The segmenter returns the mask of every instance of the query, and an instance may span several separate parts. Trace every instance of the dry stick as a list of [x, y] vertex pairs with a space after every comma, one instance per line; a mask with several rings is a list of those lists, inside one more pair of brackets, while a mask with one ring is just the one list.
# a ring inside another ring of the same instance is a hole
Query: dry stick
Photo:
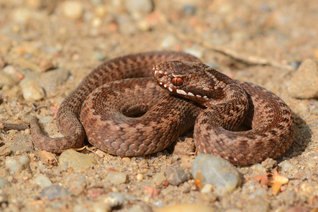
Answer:
[[29, 128], [29, 126], [25, 124], [16, 124], [4, 122], [0, 121], [0, 129], [9, 130], [13, 129], [16, 130], [25, 130]]
[[184, 41], [189, 41], [200, 44], [211, 50], [218, 52], [231, 57], [236, 60], [243, 62], [247, 64], [256, 65], [266, 65], [274, 67], [279, 69], [286, 70], [295, 70], [292, 66], [280, 63], [280, 62], [263, 58], [259, 57], [245, 55], [241, 53], [239, 53], [224, 46], [217, 45], [213, 45], [212, 43], [202, 40], [202, 39], [191, 36], [189, 36], [177, 31], [172, 25], [168, 24], [168, 28], [180, 39]]

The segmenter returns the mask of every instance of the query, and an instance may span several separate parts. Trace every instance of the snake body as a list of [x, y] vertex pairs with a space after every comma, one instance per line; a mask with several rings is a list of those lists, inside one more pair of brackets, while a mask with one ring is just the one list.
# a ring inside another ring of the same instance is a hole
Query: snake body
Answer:
[[[111, 154], [126, 156], [140, 156], [157, 152], [167, 147], [186, 131], [194, 127], [194, 139], [198, 152], [208, 153], [220, 156], [237, 165], [248, 165], [263, 161], [267, 158], [276, 158], [282, 155], [292, 144], [295, 132], [295, 126], [291, 110], [278, 96], [259, 86], [249, 83], [234, 80], [219, 72], [203, 64], [200, 60], [193, 56], [182, 52], [149, 52], [119, 57], [105, 62], [91, 72], [61, 105], [57, 114], [57, 126], [61, 133], [66, 136], [59, 138], [50, 138], [43, 134], [35, 117], [31, 118], [31, 129], [33, 140], [38, 147], [47, 151], [58, 153], [69, 148], [81, 147], [86, 136], [93, 145]], [[251, 127], [246, 131], [235, 131], [242, 123]], [[150, 77], [152, 68], [155, 78], [129, 79], [125, 78]]]

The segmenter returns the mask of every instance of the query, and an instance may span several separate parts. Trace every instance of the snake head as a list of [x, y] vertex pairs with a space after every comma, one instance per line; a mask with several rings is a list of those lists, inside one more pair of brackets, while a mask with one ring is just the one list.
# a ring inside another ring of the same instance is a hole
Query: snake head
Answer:
[[153, 70], [154, 76], [160, 86], [170, 91], [170, 93], [195, 101], [203, 105], [207, 106], [207, 102], [211, 102], [217, 101], [224, 98], [225, 94], [224, 91], [224, 87], [228, 84], [224, 82], [231, 80], [230, 78], [225, 75], [218, 72], [212, 68], [202, 63], [196, 62], [187, 62], [175, 60], [171, 60], [157, 64], [153, 66]]

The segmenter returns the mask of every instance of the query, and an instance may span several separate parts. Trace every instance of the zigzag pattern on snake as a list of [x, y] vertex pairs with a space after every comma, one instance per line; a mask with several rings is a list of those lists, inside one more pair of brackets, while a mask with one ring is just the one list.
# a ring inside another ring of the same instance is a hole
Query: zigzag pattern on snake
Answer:
[[[39, 148], [49, 151], [58, 153], [69, 148], [81, 147], [86, 136], [93, 145], [111, 154], [126, 156], [140, 156], [157, 152], [167, 147], [186, 131], [194, 127], [194, 139], [198, 152], [208, 153], [220, 156], [237, 165], [248, 165], [263, 161], [267, 158], [276, 158], [282, 155], [292, 144], [295, 132], [295, 126], [291, 110], [278, 96], [259, 86], [250, 83], [233, 80], [225, 75], [203, 64], [200, 60], [193, 56], [182, 52], [148, 52], [116, 58], [105, 62], [91, 72], [61, 105], [57, 114], [57, 125], [60, 131], [66, 137], [56, 138], [50, 138], [43, 134], [35, 117], [31, 121], [31, 131], [35, 143]], [[235, 131], [243, 123], [252, 129], [239, 132]], [[133, 79], [128, 78], [148, 77], [152, 75], [151, 68], [157, 82], [153, 78]]]

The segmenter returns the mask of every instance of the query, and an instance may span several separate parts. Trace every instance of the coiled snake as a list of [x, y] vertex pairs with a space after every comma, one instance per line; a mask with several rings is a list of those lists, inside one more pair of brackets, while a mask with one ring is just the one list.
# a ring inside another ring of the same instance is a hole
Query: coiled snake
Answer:
[[[61, 105], [57, 114], [57, 127], [65, 137], [55, 138], [50, 138], [43, 134], [35, 117], [31, 118], [31, 129], [33, 140], [39, 148], [52, 152], [59, 153], [66, 149], [81, 147], [86, 136], [91, 144], [111, 154], [126, 156], [140, 156], [154, 153], [162, 150], [168, 146], [186, 131], [194, 127], [194, 140], [198, 152], [207, 153], [220, 156], [237, 165], [248, 165], [263, 161], [267, 158], [276, 158], [282, 155], [292, 144], [295, 132], [295, 124], [289, 107], [277, 96], [264, 88], [250, 83], [234, 80], [204, 64], [194, 56], [180, 52], [151, 52], [129, 55], [109, 60], [105, 62], [91, 72]], [[248, 131], [235, 131], [243, 123], [250, 127]], [[150, 77], [152, 75], [156, 78], [125, 79], [127, 78]]]

